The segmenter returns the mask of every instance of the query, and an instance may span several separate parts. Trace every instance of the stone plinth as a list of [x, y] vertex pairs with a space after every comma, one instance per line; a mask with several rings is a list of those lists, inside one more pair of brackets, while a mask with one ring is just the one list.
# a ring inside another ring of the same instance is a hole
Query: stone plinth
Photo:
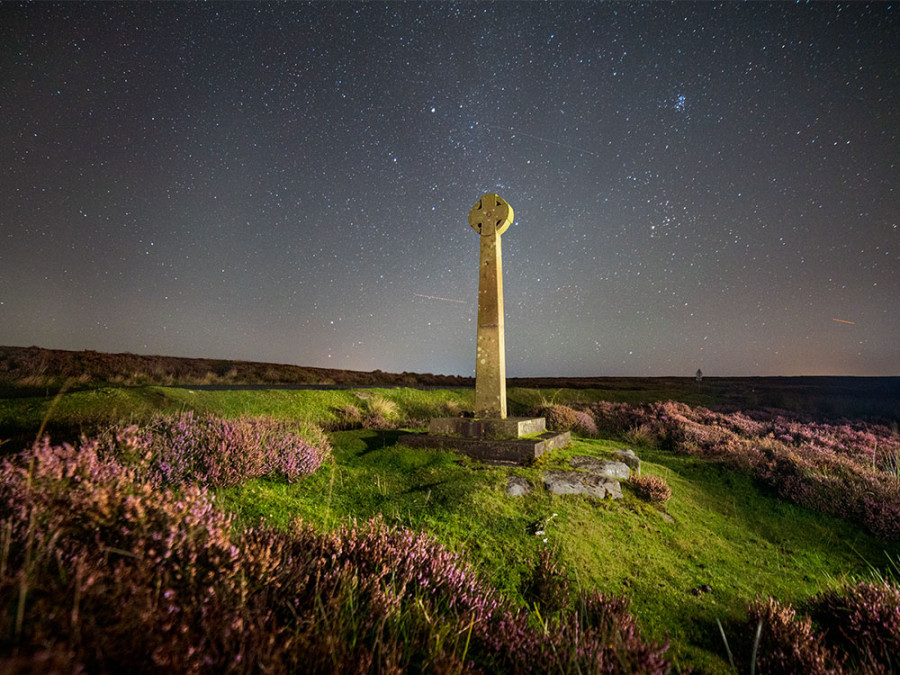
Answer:
[[490, 418], [485, 419], [453, 417], [450, 418], [435, 418], [430, 421], [429, 433], [434, 435], [457, 436], [474, 439], [497, 440], [516, 439], [546, 431], [545, 418], [508, 418], [504, 419]]
[[570, 432], [561, 433], [547, 432], [545, 418], [472, 418], [455, 417], [431, 419], [428, 434], [412, 434], [401, 436], [398, 442], [413, 447], [454, 450], [483, 461], [500, 464], [527, 464], [551, 449], [567, 446], [571, 440]]
[[409, 447], [453, 450], [479, 460], [494, 464], [528, 464], [550, 450], [568, 445], [571, 440], [570, 433], [545, 432], [522, 439], [491, 440], [459, 436], [454, 436], [427, 434], [408, 434], [399, 437], [398, 442]]

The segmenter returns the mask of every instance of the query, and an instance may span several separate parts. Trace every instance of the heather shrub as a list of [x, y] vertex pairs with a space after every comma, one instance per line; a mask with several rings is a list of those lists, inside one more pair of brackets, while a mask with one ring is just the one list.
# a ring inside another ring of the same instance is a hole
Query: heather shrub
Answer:
[[357, 429], [362, 426], [363, 420], [363, 416], [359, 408], [353, 405], [348, 405], [341, 408], [336, 411], [337, 421], [334, 427], [339, 430]]
[[397, 428], [397, 424], [380, 414], [369, 413], [364, 416], [362, 424], [363, 428], [377, 430], [387, 430]]
[[537, 416], [544, 417], [546, 421], [547, 428], [552, 431], [569, 431], [576, 427], [579, 421], [576, 411], [568, 406], [557, 404], [542, 406], [538, 411]]
[[531, 572], [520, 590], [527, 603], [532, 606], [538, 606], [541, 613], [546, 614], [558, 612], [569, 605], [570, 581], [568, 575], [559, 562], [558, 550], [554, 547], [544, 546], [539, 551], [537, 561], [530, 564]]
[[866, 666], [873, 672], [878, 672], [891, 665], [897, 666], [900, 653], [900, 587], [884, 580], [872, 582], [861, 582], [824, 594], [815, 600], [812, 611], [813, 616], [824, 631], [827, 640], [843, 649], [856, 663]]
[[[288, 532], [260, 528], [237, 533], [230, 518], [215, 508], [212, 495], [197, 484], [174, 489], [142, 482], [144, 467], [126, 467], [96, 441], [53, 447], [46, 439], [19, 456], [0, 461], [0, 637], [16, 658], [0, 659], [0, 666], [33, 672], [65, 661], [67, 672], [152, 671], [206, 673], [251, 672], [399, 672], [409, 670], [461, 671], [465, 668], [602, 672], [622, 668], [645, 672], [664, 672], [666, 647], [644, 642], [623, 600], [590, 595], [579, 611], [538, 627], [531, 625], [527, 611], [511, 609], [462, 559], [426, 535], [375, 520], [324, 535], [303, 524]], [[131, 435], [133, 451], [145, 450], [137, 434]]]
[[195, 485], [178, 492], [134, 481], [134, 472], [97, 452], [97, 443], [87, 442], [80, 447], [50, 445], [46, 440], [15, 461], [0, 465], [0, 527], [6, 552], [0, 572], [0, 639], [33, 656], [35, 668], [47, 651], [70, 655], [72, 670], [162, 670], [180, 672], [276, 671], [357, 669], [360, 664], [390, 670], [416, 663], [453, 663], [453, 653], [427, 653], [437, 632], [422, 616], [438, 618], [456, 632], [487, 620], [499, 603], [493, 591], [482, 586], [466, 563], [424, 535], [386, 527], [379, 521], [324, 536], [304, 526], [290, 534], [261, 530], [235, 535], [230, 518], [213, 508], [211, 495]]
[[[143, 663], [145, 668], [191, 671], [199, 669], [213, 650], [209, 635], [197, 636], [207, 617], [216, 618], [224, 587], [236, 583], [238, 551], [232, 541], [230, 518], [213, 508], [211, 495], [194, 485], [177, 494], [134, 481], [133, 471], [100, 454], [94, 441], [77, 446], [51, 446], [45, 439], [17, 459], [0, 464], [0, 519], [7, 549], [0, 572], [0, 631], [4, 643], [18, 645], [22, 654], [34, 654], [37, 663], [43, 653], [74, 655], [70, 670], [117, 670]], [[228, 633], [228, 622], [219, 627]]]
[[648, 415], [644, 409], [627, 404], [604, 401], [599, 401], [589, 404], [589, 410], [600, 431], [619, 434], [638, 424], [649, 422]]
[[472, 568], [457, 554], [449, 551], [427, 534], [413, 532], [405, 528], [388, 526], [378, 517], [361, 526], [344, 524], [338, 531], [322, 535], [307, 525], [298, 527], [292, 535], [298, 548], [313, 551], [317, 561], [327, 561], [319, 576], [319, 588], [326, 587], [348, 567], [357, 568], [360, 578], [356, 585], [359, 592], [372, 595], [369, 600], [375, 606], [383, 608], [396, 607], [405, 599], [424, 603], [429, 612], [439, 612], [447, 619], [452, 616], [461, 621], [481, 623], [488, 619], [501, 604], [499, 596], [480, 581]]
[[671, 669], [664, 656], [669, 646], [645, 641], [629, 608], [628, 600], [620, 596], [605, 596], [597, 592], [581, 595], [576, 611], [562, 614], [556, 619], [544, 619], [537, 629], [526, 623], [524, 612], [506, 613], [490, 627], [491, 631], [482, 638], [491, 664], [487, 671], [500, 672], [520, 672], [609, 673], [613, 672], [666, 673]]
[[862, 484], [863, 493], [856, 495], [861, 507], [860, 519], [872, 533], [885, 539], [900, 540], [900, 482], [879, 480], [871, 477]]
[[599, 433], [598, 428], [593, 418], [589, 413], [582, 411], [575, 411], [575, 423], [572, 428], [578, 435], [586, 437], [596, 437]]
[[644, 475], [642, 476], [632, 476], [629, 480], [629, 484], [632, 489], [639, 498], [650, 503], [663, 504], [667, 502], [671, 497], [671, 489], [664, 478], [655, 476]]
[[226, 420], [210, 415], [199, 416], [189, 412], [174, 416], [158, 416], [145, 426], [115, 427], [101, 436], [101, 443], [110, 455], [134, 467], [140, 478], [153, 484], [170, 486], [188, 482], [212, 486], [232, 486], [257, 477], [278, 478], [292, 482], [314, 472], [330, 453], [330, 445], [320, 428], [311, 425], [303, 429], [289, 423], [267, 418], [245, 418]]
[[900, 540], [900, 481], [896, 479], [895, 457], [900, 456], [900, 436], [889, 426], [860, 421], [831, 423], [779, 410], [752, 410], [723, 413], [670, 401], [636, 406], [618, 403], [600, 402], [591, 404], [590, 409], [600, 430], [620, 434], [630, 443], [663, 448], [677, 453], [700, 456], [751, 476], [777, 493], [781, 498], [814, 510], [853, 520], [878, 537]]
[[784, 605], [773, 599], [764, 600], [758, 599], [750, 606], [745, 631], [746, 642], [742, 656], [750, 663], [752, 651], [752, 637], [761, 621], [762, 627], [754, 664], [759, 673], [785, 673], [824, 674], [841, 672], [843, 661], [824, 644], [822, 635], [814, 631], [810, 618], [798, 618], [794, 609], [789, 605]]

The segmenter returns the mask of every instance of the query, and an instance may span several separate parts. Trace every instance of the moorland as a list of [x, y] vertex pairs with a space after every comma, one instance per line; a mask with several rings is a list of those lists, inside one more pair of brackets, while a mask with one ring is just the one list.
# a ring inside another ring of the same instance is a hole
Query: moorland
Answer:
[[[459, 414], [473, 406], [472, 380], [452, 376], [353, 372], [209, 360], [0, 347], [0, 670], [16, 672], [56, 671], [241, 672], [441, 670], [603, 672], [886, 672], [897, 669], [900, 644], [900, 386], [899, 378], [645, 378], [510, 379], [510, 413], [544, 415], [551, 427], [573, 431], [573, 444], [522, 467], [485, 465], [456, 454], [403, 447], [400, 434], [424, 429], [430, 417]], [[642, 459], [640, 475], [623, 482], [623, 500], [548, 494], [541, 475], [577, 456], [607, 458], [628, 447]], [[510, 497], [505, 489], [512, 475], [534, 487], [525, 497]]]

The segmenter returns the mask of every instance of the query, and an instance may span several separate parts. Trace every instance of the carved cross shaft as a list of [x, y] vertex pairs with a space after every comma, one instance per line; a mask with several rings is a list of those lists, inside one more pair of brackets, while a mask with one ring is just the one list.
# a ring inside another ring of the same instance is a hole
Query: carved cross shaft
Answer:
[[477, 335], [475, 414], [477, 418], [494, 418], [505, 419], [507, 415], [504, 319], [502, 279], [501, 236], [514, 220], [513, 208], [497, 194], [490, 193], [483, 196], [469, 212], [469, 224], [481, 235]]

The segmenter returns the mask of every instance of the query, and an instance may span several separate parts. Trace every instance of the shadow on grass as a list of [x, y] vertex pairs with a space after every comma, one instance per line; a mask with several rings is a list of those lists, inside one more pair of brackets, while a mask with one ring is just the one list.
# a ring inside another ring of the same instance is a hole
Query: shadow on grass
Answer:
[[363, 437], [362, 440], [366, 447], [364, 451], [358, 454], [361, 456], [380, 450], [382, 450], [394, 445], [398, 442], [399, 437], [405, 433], [397, 430], [378, 430], [372, 435]]
[[419, 493], [429, 493], [434, 489], [439, 488], [447, 484], [447, 481], [434, 481], [434, 482], [418, 484], [411, 487], [403, 491], [403, 494], [409, 495]]
[[[20, 426], [12, 424], [0, 426], [0, 456], [17, 454], [33, 445], [38, 439], [38, 430], [32, 426]], [[45, 425], [41, 436], [49, 437], [54, 444], [58, 445], [64, 443], [76, 445], [82, 437], [95, 435], [97, 425], [92, 426], [74, 423], [58, 422], [50, 422]]]

